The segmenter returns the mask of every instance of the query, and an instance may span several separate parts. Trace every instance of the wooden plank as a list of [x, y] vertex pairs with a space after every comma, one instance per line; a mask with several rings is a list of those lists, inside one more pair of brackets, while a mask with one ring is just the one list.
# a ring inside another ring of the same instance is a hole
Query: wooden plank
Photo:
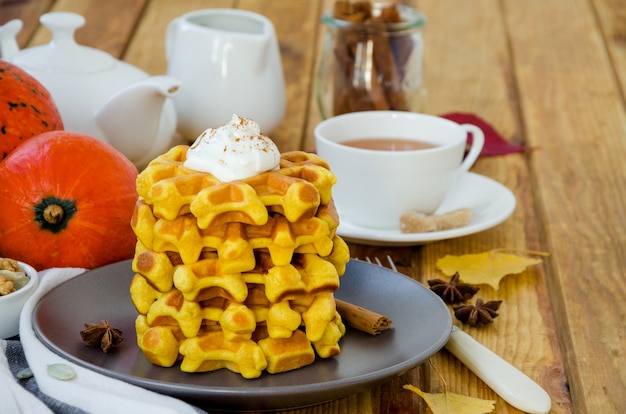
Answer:
[[597, 13], [599, 21], [613, 66], [613, 68], [618, 78], [623, 96], [626, 89], [626, 2], [619, 0], [593, 0], [592, 3]]
[[[429, 20], [423, 32], [425, 45], [424, 68], [428, 98], [424, 112], [435, 114], [458, 111], [475, 113], [488, 121], [507, 139], [519, 141], [523, 139], [519, 118], [513, 68], [507, 42], [507, 30], [502, 19], [502, 11], [497, 1], [489, 0], [473, 1], [471, 5], [452, 0], [419, 0], [419, 6]], [[506, 278], [498, 291], [485, 287], [481, 289], [481, 297], [486, 300], [502, 299], [504, 304], [498, 321], [489, 329], [465, 328], [469, 333], [491, 349], [503, 356], [546, 388], [556, 402], [553, 412], [567, 412], [568, 395], [563, 392], [564, 385], [563, 366], [555, 332], [555, 321], [541, 314], [551, 315], [544, 266], [536, 266], [520, 275]], [[476, 253], [496, 248], [507, 248], [541, 250], [545, 247], [540, 244], [538, 227], [534, 217], [533, 195], [528, 170], [524, 156], [520, 154], [481, 159], [473, 171], [496, 179], [515, 192], [519, 205], [511, 218], [497, 227], [475, 235], [410, 249], [377, 249], [351, 244], [351, 253], [358, 257], [389, 252], [396, 260], [407, 265], [404, 269], [411, 276], [421, 281], [441, 276], [435, 265], [437, 259], [448, 254]], [[449, 354], [444, 351], [432, 358], [432, 368], [429, 372], [430, 382], [423, 378], [417, 378], [417, 385], [434, 392], [448, 390], [482, 398], [497, 399], [497, 395]], [[495, 412], [511, 412], [512, 408], [500, 399]], [[379, 401], [379, 408], [399, 402], [391, 402], [383, 395]], [[316, 119], [315, 108], [311, 107], [309, 120]], [[314, 120], [308, 129], [311, 141]], [[446, 384], [440, 382], [437, 372], [441, 374]], [[396, 390], [394, 398], [402, 394]]]
[[296, 2], [289, 2], [282, 0], [270, 0], [261, 2], [254, 0], [239, 0], [237, 4], [239, 8], [259, 13], [271, 20], [276, 30], [281, 54], [283, 71], [285, 77], [286, 95], [287, 104], [284, 118], [280, 125], [270, 135], [282, 152], [301, 149], [305, 138], [305, 124], [312, 82], [310, 74], [315, 70], [317, 31], [320, 12], [320, 5], [318, 0], [300, 0]]
[[[424, 58], [425, 84], [429, 94], [424, 112], [434, 114], [453, 112], [472, 112], [486, 120], [508, 140], [523, 141], [519, 118], [513, 66], [507, 42], [508, 33], [498, 1], [487, 0], [473, 1], [471, 5], [452, 0], [420, 1], [420, 7], [429, 20], [424, 30], [425, 54]], [[500, 315], [494, 324], [487, 329], [464, 327], [468, 333], [542, 385], [556, 403], [553, 412], [568, 412], [560, 408], [568, 403], [568, 395], [563, 396], [564, 378], [562, 360], [555, 333], [555, 321], [544, 316], [550, 313], [550, 306], [545, 300], [548, 294], [544, 266], [538, 265], [520, 274], [504, 278], [498, 291], [482, 286], [477, 296], [487, 300], [503, 300]], [[437, 259], [449, 254], [477, 253], [497, 248], [508, 248], [524, 250], [544, 250], [545, 246], [540, 245], [538, 228], [534, 218], [533, 195], [524, 155], [514, 154], [480, 159], [472, 170], [497, 180], [514, 192], [519, 203], [511, 218], [495, 228], [470, 236], [424, 246], [419, 252], [421, 264], [414, 267], [414, 276], [423, 282], [441, 275], [435, 266]], [[511, 408], [455, 359], [445, 352], [434, 359], [434, 365], [443, 375], [448, 390], [487, 399], [498, 399], [495, 412], [508, 412]], [[437, 390], [437, 376], [433, 375], [433, 387]]]
[[[309, 95], [309, 102], [308, 107], [307, 122], [305, 126], [305, 136], [302, 145], [302, 149], [309, 151], [315, 151], [314, 129], [322, 119], [317, 103], [316, 88], [316, 81], [321, 58], [324, 49], [324, 42], [328, 34], [326, 27], [319, 21], [318, 26], [316, 44], [314, 48], [316, 54], [311, 79], [311, 89]], [[335, 0], [322, 0], [320, 11], [317, 16], [319, 20], [322, 13], [332, 9]]]
[[530, 158], [538, 210], [548, 248], [553, 258], [550, 262], [551, 300], [558, 320], [563, 352], [570, 368], [568, 375], [574, 412], [623, 412], [626, 407], [626, 383], [623, 318], [626, 313], [626, 288], [623, 282], [624, 262], [626, 255], [626, 223], [623, 219], [626, 203], [622, 193], [626, 185], [626, 167], [623, 161], [626, 154], [626, 112], [604, 40], [590, 3], [584, 0], [532, 0], [521, 2], [506, 0], [504, 4], [514, 58], [526, 135], [529, 143], [537, 147]]
[[[140, 16], [146, 0], [109, 0], [105, 1], [91, 0], [57, 0], [50, 11], [63, 11], [77, 13], [85, 17], [85, 25], [77, 30], [75, 36], [76, 42], [84, 46], [95, 47], [109, 53], [117, 58], [121, 57], [130, 38], [134, 31], [136, 23]], [[39, 27], [29, 45], [36, 45], [48, 43], [52, 37], [50, 31], [44, 27]], [[124, 13], [119, 12], [124, 9]]]

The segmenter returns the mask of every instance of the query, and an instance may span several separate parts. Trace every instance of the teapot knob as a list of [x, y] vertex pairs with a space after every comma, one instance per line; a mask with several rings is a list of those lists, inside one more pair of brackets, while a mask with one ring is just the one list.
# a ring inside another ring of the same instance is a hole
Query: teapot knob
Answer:
[[74, 38], [74, 32], [85, 24], [85, 18], [81, 15], [75, 13], [65, 12], [53, 12], [45, 14], [40, 17], [40, 22], [52, 32], [52, 43], [59, 45], [65, 43], [75, 43]]
[[61, 74], [98, 73], [114, 69], [117, 61], [113, 56], [103, 51], [90, 47], [79, 45], [74, 38], [75, 31], [85, 24], [85, 18], [78, 14], [70, 12], [51, 12], [41, 16], [40, 21], [52, 34], [52, 38], [49, 44], [26, 49], [25, 53], [20, 53], [19, 59], [23, 65], [47, 73], [53, 72]]

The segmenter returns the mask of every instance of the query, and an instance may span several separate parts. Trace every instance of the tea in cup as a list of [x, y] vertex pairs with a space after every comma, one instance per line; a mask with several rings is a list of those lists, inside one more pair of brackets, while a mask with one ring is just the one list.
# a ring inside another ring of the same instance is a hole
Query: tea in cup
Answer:
[[[441, 117], [417, 113], [397, 111], [365, 111], [341, 115], [322, 121], [315, 129], [316, 150], [318, 155], [327, 161], [337, 178], [337, 182], [333, 189], [333, 197], [342, 220], [365, 228], [391, 230], [398, 230], [400, 226], [400, 216], [409, 211], [417, 211], [432, 215], [443, 202], [458, 177], [469, 170], [479, 156], [484, 144], [484, 134], [478, 127], [468, 124], [459, 124]], [[468, 132], [472, 133], [472, 144], [465, 158]]]

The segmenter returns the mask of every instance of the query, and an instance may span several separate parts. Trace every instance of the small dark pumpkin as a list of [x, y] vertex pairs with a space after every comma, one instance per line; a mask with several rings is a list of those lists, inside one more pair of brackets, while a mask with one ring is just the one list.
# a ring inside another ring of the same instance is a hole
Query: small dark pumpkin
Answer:
[[0, 257], [9, 257], [28, 263], [39, 270], [54, 267], [70, 267], [93, 268], [133, 257], [136, 238], [129, 224], [137, 198], [135, 183], [138, 172], [135, 166], [122, 154], [112, 146], [89, 136], [65, 131], [52, 131], [35, 136], [17, 147], [0, 165], [0, 199], [2, 203], [0, 210]]
[[47, 131], [60, 130], [64, 128], [61, 116], [54, 101], [47, 89], [33, 77], [18, 67], [8, 62], [0, 60], [0, 161], [21, 143], [34, 136]]

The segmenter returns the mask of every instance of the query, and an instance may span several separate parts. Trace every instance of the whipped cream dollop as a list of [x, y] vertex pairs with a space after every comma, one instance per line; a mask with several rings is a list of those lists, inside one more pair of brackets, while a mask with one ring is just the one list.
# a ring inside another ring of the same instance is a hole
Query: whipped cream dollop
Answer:
[[262, 135], [258, 124], [251, 119], [243, 118], [234, 114], [229, 123], [217, 128], [210, 128], [204, 131], [189, 148], [186, 160], [183, 165], [187, 168], [212, 174], [221, 181], [225, 182], [247, 178], [268, 171], [277, 169], [280, 161], [280, 152], [274, 143], [269, 137]]

